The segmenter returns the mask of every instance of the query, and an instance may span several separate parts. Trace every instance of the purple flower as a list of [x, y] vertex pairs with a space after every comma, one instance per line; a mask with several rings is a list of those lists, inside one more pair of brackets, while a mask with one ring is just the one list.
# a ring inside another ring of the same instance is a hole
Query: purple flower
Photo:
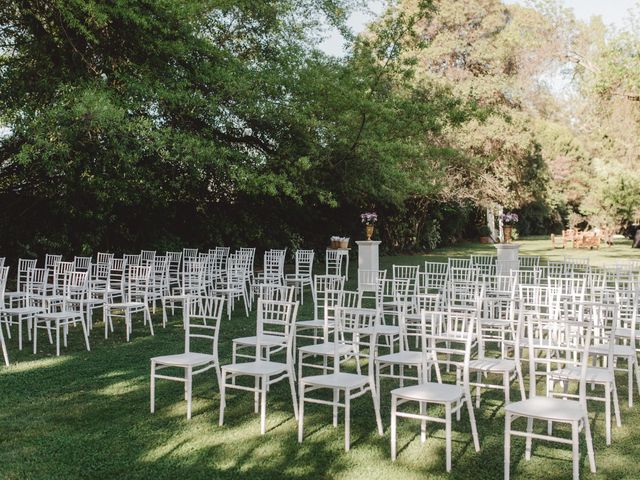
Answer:
[[502, 223], [506, 225], [512, 225], [518, 223], [519, 219], [518, 215], [517, 214], [512, 212], [507, 212], [509, 213], [504, 213], [501, 217]]
[[367, 225], [370, 225], [375, 223], [378, 219], [377, 213], [373, 212], [365, 212], [360, 215], [361, 221], [363, 223]]

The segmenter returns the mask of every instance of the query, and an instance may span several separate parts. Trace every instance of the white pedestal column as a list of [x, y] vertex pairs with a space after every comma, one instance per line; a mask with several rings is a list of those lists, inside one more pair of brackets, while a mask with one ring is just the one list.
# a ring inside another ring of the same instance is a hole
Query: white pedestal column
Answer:
[[[356, 241], [358, 248], [358, 272], [361, 270], [379, 270], [379, 245], [382, 241]], [[360, 285], [359, 283], [358, 287], [360, 291], [375, 291], [375, 285]], [[358, 273], [358, 282], [360, 283], [360, 273]]]
[[519, 269], [519, 252], [520, 244], [506, 243], [500, 243], [494, 245], [497, 251], [496, 271], [497, 275], [509, 275], [511, 271]]

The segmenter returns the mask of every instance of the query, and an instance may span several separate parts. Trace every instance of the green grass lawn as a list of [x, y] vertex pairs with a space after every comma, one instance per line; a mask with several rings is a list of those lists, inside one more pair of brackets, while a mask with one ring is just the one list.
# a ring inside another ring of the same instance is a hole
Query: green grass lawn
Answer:
[[[454, 426], [453, 471], [447, 475], [444, 466], [444, 429], [439, 425], [429, 425], [427, 443], [419, 444], [419, 424], [407, 420], [399, 421], [399, 459], [393, 464], [390, 459], [388, 427], [391, 382], [382, 383], [382, 412], [385, 436], [377, 436], [370, 396], [357, 399], [352, 406], [352, 449], [348, 454], [343, 451], [343, 426], [331, 427], [331, 407], [312, 405], [306, 406], [304, 443], [298, 444], [288, 386], [284, 383], [272, 387], [267, 400], [267, 435], [259, 435], [259, 417], [253, 413], [253, 396], [247, 392], [229, 392], [224, 427], [217, 427], [219, 396], [213, 370], [195, 379], [193, 419], [187, 422], [181, 384], [158, 381], [156, 414], [149, 414], [149, 357], [180, 352], [184, 345], [180, 318], [174, 316], [165, 330], [156, 314], [156, 335], [151, 337], [140, 321], [136, 322], [131, 343], [125, 343], [123, 325], [116, 325], [116, 333], [105, 341], [101, 322], [96, 325], [91, 337], [92, 352], [85, 352], [79, 330], [70, 331], [70, 345], [59, 358], [41, 333], [38, 355], [32, 355], [30, 342], [18, 353], [16, 334], [9, 342], [11, 367], [0, 367], [0, 479], [54, 479], [99, 478], [156, 479], [279, 478], [410, 479], [414, 478], [493, 479], [503, 477], [503, 404], [501, 392], [483, 393], [483, 404], [476, 414], [481, 445], [479, 454], [473, 450], [467, 414]], [[628, 409], [626, 382], [622, 377], [619, 390], [623, 427], [613, 429], [613, 446], [605, 447], [602, 403], [592, 407], [594, 441], [598, 474], [589, 474], [584, 443], [581, 448], [583, 478], [639, 478], [640, 438], [640, 398], [632, 409]], [[533, 479], [571, 478], [571, 448], [535, 441], [532, 461], [524, 461], [524, 441], [512, 440], [512, 478]], [[640, 251], [631, 250], [628, 241], [598, 252], [550, 250], [549, 239], [522, 240], [522, 253], [552, 257], [589, 256], [595, 265], [625, 258], [640, 259]], [[231, 339], [255, 333], [255, 312], [247, 319], [239, 307], [231, 320], [222, 319], [220, 350], [223, 363], [230, 361]], [[481, 252], [494, 252], [493, 246], [463, 245], [426, 255], [381, 258], [382, 267]], [[311, 318], [310, 296], [298, 315], [300, 319]], [[354, 288], [356, 262], [352, 262], [350, 288]], [[511, 398], [518, 398], [514, 387]]]

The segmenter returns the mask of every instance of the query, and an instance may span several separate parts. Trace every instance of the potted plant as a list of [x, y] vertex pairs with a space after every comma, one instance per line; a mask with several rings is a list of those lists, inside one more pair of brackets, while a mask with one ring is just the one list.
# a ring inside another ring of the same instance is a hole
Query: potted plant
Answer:
[[517, 214], [513, 212], [507, 212], [502, 215], [501, 218], [503, 224], [504, 242], [506, 243], [510, 243], [512, 238], [512, 234], [514, 226], [518, 223], [519, 218]]
[[366, 235], [368, 241], [370, 241], [374, 231], [374, 225], [378, 219], [377, 213], [373, 212], [365, 212], [360, 215], [361, 221], [365, 226]]
[[480, 243], [483, 244], [487, 244], [492, 243], [492, 232], [489, 226], [485, 224], [486, 225], [480, 225], [478, 228], [478, 232], [480, 239]]

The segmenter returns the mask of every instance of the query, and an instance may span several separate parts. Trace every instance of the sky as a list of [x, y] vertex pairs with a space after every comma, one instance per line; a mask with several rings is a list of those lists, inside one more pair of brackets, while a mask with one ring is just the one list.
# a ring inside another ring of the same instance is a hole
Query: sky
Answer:
[[[625, 26], [625, 20], [628, 16], [629, 9], [639, 4], [638, 0], [560, 0], [563, 5], [574, 10], [576, 17], [581, 20], [587, 21], [593, 16], [601, 16], [605, 24], [612, 24], [618, 28]], [[353, 13], [349, 19], [348, 23], [351, 29], [356, 33], [363, 31], [367, 24], [383, 11], [386, 1], [378, 0], [371, 0], [367, 2], [367, 11], [358, 11]], [[336, 56], [342, 56], [345, 52], [343, 38], [337, 30], [330, 29], [325, 40], [321, 43], [320, 48], [327, 53]], [[503, 0], [508, 4], [526, 4], [527, 0]]]

